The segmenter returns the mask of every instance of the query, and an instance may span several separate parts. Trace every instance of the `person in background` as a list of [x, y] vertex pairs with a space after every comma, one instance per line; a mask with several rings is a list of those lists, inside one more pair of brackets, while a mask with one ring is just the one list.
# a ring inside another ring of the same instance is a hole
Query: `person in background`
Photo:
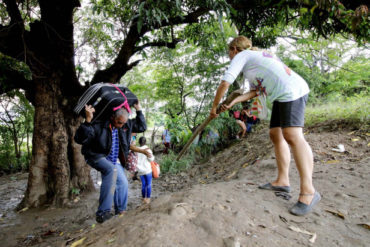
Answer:
[[273, 104], [270, 125], [270, 138], [274, 145], [275, 154], [277, 163], [278, 173], [276, 180], [259, 186], [260, 189], [264, 189], [276, 191], [290, 192], [289, 169], [290, 161], [291, 157], [290, 152], [290, 147], [300, 176], [300, 191], [298, 202], [290, 209], [290, 213], [297, 215], [305, 215], [311, 211], [321, 198], [320, 194], [316, 191], [312, 183], [313, 163], [313, 156], [312, 151], [303, 134], [304, 120], [304, 111], [308, 97], [309, 89], [305, 80], [289, 68], [275, 56], [263, 51], [253, 50], [251, 41], [242, 35], [233, 39], [229, 44], [229, 56], [231, 61], [230, 66], [222, 78], [216, 93], [210, 113], [210, 119], [217, 118], [217, 107], [225, 93], [241, 72], [250, 81], [250, 91], [236, 98], [228, 105], [222, 105], [220, 110], [225, 111], [231, 108], [235, 104], [246, 101], [259, 95], [268, 97]]
[[242, 113], [239, 111], [237, 111], [229, 110], [229, 115], [233, 117], [236, 121], [236, 122], [239, 126], [240, 127], [240, 131], [237, 133], [236, 138], [237, 139], [239, 139], [245, 137], [246, 131], [247, 131], [246, 124], [243, 120], [242, 117]]
[[244, 122], [246, 126], [246, 131], [247, 133], [251, 133], [252, 131], [252, 126], [258, 123], [259, 121], [259, 119], [251, 113], [251, 111], [250, 107], [246, 107], [242, 110], [242, 114], [244, 117]]
[[[138, 157], [137, 170], [139, 176], [142, 184], [142, 193], [143, 203], [145, 204], [149, 204], [150, 202], [152, 187], [151, 189], [152, 179], [152, 174], [151, 161], [154, 161], [154, 157], [153, 154], [150, 158], [145, 155], [141, 153], [138, 153]], [[139, 138], [139, 143], [140, 147], [137, 147], [142, 150], [146, 150], [150, 153], [152, 154], [152, 151], [149, 148], [146, 144], [146, 138], [143, 136]]]
[[164, 154], [168, 154], [169, 150], [171, 146], [171, 135], [168, 128], [167, 128], [163, 131], [162, 138], [162, 143], [164, 144], [165, 148], [163, 152]]

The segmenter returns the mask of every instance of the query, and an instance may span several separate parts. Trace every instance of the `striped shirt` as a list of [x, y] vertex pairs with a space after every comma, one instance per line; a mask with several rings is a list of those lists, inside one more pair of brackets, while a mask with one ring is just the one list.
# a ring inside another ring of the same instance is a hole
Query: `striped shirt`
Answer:
[[116, 165], [118, 157], [119, 151], [119, 146], [118, 133], [118, 129], [113, 127], [112, 130], [112, 145], [110, 153], [107, 157], [107, 159], [113, 163], [115, 165]]

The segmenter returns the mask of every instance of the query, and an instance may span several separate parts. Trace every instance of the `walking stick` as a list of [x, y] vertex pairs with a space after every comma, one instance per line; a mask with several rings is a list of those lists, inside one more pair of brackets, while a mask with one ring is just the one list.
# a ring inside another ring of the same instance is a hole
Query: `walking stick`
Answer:
[[[201, 132], [211, 121], [212, 120], [209, 116], [195, 131], [191, 137], [181, 151], [176, 159], [178, 161], [186, 151], [190, 145], [191, 145], [194, 140]], [[222, 104], [226, 104], [226, 105], [230, 104], [232, 100], [233, 100], [237, 97], [243, 94], [243, 90], [241, 89], [239, 89], [232, 92], [218, 107], [216, 112], [219, 114], [221, 110], [220, 107]]]

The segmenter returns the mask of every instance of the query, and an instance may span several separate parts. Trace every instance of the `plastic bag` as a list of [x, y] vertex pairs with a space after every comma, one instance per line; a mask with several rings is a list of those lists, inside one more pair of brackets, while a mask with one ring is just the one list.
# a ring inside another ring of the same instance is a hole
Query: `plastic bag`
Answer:
[[269, 119], [268, 118], [268, 111], [266, 99], [266, 95], [264, 94], [260, 94], [258, 97], [258, 102], [261, 107], [259, 107], [258, 112], [258, 117], [263, 120]]
[[154, 178], [158, 178], [160, 174], [160, 166], [157, 162], [153, 161], [150, 162], [152, 169], [152, 177]]

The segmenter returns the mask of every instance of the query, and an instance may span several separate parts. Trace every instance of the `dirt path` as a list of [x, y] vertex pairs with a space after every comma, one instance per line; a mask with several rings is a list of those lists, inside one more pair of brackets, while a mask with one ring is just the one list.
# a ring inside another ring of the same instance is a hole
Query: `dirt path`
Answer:
[[[197, 165], [185, 173], [164, 176], [153, 183], [154, 199], [150, 207], [140, 207], [140, 183], [130, 183], [129, 210], [125, 216], [115, 218], [100, 225], [96, 224], [93, 216], [97, 205], [97, 192], [82, 197], [68, 209], [27, 210], [21, 213], [15, 213], [11, 211], [22, 196], [27, 176], [20, 174], [0, 178], [0, 211], [0, 246], [70, 246], [73, 242], [84, 239], [82, 246], [313, 246], [366, 246], [370, 241], [369, 227], [370, 221], [370, 194], [369, 190], [370, 182], [369, 130], [344, 123], [331, 123], [317, 126], [305, 130], [305, 135], [312, 147], [315, 159], [314, 182], [316, 188], [322, 195], [322, 200], [313, 213], [304, 217], [297, 217], [289, 214], [288, 210], [295, 202], [298, 196], [299, 180], [293, 160], [290, 171], [293, 199], [287, 200], [275, 196], [273, 192], [257, 190], [257, 185], [274, 179], [276, 171], [272, 146], [268, 140], [267, 130], [262, 127], [246, 139], [217, 154], [206, 163]], [[339, 144], [343, 144], [346, 151], [342, 153], [332, 151]]]

